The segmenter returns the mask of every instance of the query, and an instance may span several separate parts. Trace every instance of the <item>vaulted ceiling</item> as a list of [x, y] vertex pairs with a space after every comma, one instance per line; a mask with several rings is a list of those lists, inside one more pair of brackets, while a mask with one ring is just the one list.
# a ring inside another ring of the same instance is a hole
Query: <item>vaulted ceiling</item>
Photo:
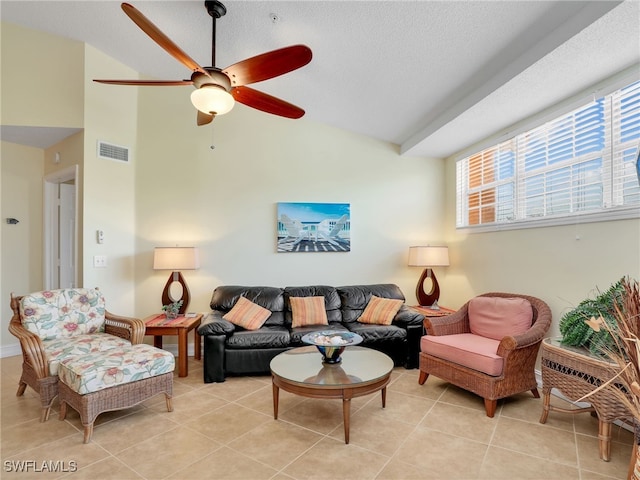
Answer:
[[[608, 1], [226, 1], [227, 13], [217, 21], [216, 67], [224, 67], [260, 53], [295, 44], [306, 44], [314, 52], [311, 63], [295, 72], [251, 86], [306, 109], [306, 118], [397, 144], [404, 154], [431, 157], [446, 157], [470, 145], [587, 88], [624, 69], [637, 68], [640, 57], [640, 1]], [[125, 15], [116, 1], [5, 1], [0, 2], [0, 17], [5, 21], [83, 41], [151, 78], [179, 80], [189, 77], [190, 72], [158, 46]], [[211, 20], [202, 1], [139, 1], [130, 2], [201, 66], [211, 65]], [[3, 126], [2, 139], [12, 141], [19, 137], [20, 129]], [[114, 86], [109, 88], [193, 88], [189, 87], [136, 87]]]

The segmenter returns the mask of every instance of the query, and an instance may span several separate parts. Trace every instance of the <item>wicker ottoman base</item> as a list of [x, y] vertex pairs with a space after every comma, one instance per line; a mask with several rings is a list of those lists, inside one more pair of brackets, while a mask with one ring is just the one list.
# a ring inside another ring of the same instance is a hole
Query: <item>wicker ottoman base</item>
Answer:
[[119, 410], [132, 407], [160, 393], [165, 393], [167, 409], [169, 412], [173, 411], [172, 400], [173, 372], [164, 374], [133, 382], [111, 387], [83, 395], [76, 392], [63, 382], [59, 382], [59, 399], [60, 405], [59, 420], [65, 420], [67, 404], [79, 413], [84, 430], [84, 444], [89, 443], [92, 437], [94, 421], [99, 414], [109, 411]]

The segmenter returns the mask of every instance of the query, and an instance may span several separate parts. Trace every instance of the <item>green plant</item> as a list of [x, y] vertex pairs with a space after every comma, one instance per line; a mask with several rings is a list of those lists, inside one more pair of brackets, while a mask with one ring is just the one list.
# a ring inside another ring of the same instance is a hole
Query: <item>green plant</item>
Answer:
[[163, 306], [162, 309], [166, 314], [170, 314], [175, 316], [179, 314], [180, 308], [181, 308], [183, 304], [183, 300], [180, 300]]
[[613, 342], [609, 330], [605, 328], [597, 331], [584, 322], [593, 317], [597, 318], [601, 317], [614, 330], [616, 325], [615, 316], [616, 308], [620, 308], [624, 291], [624, 277], [604, 292], [599, 294], [593, 299], [589, 298], [582, 301], [575, 308], [568, 312], [561, 318], [559, 326], [562, 337], [562, 343], [567, 345], [588, 348], [593, 354], [601, 354], [603, 348], [611, 347]]

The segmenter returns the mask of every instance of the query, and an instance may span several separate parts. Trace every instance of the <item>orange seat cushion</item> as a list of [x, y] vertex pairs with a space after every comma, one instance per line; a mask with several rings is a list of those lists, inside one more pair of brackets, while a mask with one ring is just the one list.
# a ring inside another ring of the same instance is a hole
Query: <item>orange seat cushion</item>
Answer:
[[421, 338], [421, 352], [485, 373], [491, 376], [498, 376], [502, 374], [504, 363], [503, 358], [496, 354], [500, 341], [468, 333], [450, 335], [438, 336], [426, 335]]

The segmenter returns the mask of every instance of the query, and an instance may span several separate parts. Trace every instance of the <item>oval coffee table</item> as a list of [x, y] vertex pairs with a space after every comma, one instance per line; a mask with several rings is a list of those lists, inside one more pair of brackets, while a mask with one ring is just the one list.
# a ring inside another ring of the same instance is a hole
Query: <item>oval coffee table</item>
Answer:
[[322, 364], [322, 357], [314, 346], [290, 349], [278, 355], [271, 360], [270, 367], [272, 375], [274, 415], [274, 420], [278, 418], [279, 389], [309, 398], [342, 399], [345, 443], [349, 444], [350, 407], [351, 399], [381, 390], [383, 409], [386, 403], [386, 390], [394, 364], [390, 357], [378, 351], [363, 347], [347, 347], [341, 356], [343, 360], [337, 364]]

